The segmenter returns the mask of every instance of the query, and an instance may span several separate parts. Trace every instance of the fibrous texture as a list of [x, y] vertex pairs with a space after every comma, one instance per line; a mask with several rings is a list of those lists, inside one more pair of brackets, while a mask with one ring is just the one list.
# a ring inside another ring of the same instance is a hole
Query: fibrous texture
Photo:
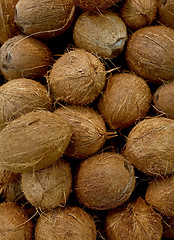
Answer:
[[174, 1], [172, 0], [158, 0], [158, 18], [162, 24], [166, 25], [168, 27], [174, 28]]

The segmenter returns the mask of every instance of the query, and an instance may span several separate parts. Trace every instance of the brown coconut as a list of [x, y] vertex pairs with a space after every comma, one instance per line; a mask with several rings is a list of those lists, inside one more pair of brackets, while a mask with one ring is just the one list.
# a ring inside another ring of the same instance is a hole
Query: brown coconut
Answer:
[[141, 171], [148, 175], [154, 175], [159, 176], [163, 175], [172, 174], [174, 170], [174, 150], [173, 146], [174, 136], [174, 120], [161, 117], [151, 117], [140, 122], [132, 129], [128, 136], [125, 148], [124, 154], [131, 164], [132, 164]]
[[58, 116], [50, 112], [46, 111], [38, 111], [36, 112], [32, 112], [21, 116], [8, 124], [0, 133], [0, 163], [4, 169], [10, 170], [14, 172], [20, 173], [28, 171], [36, 171], [40, 169], [44, 168], [50, 165], [58, 159], [63, 153], [67, 147], [71, 137], [72, 131], [70, 125], [63, 120]]
[[146, 115], [149, 109], [151, 101], [152, 96], [151, 95], [150, 89], [145, 81], [141, 78], [133, 74], [127, 73], [122, 73], [120, 74], [114, 74], [109, 80], [107, 84], [106, 88], [104, 92], [99, 99], [98, 105], [98, 109], [107, 123], [108, 123], [111, 129], [114, 129], [128, 127], [135, 123], [136, 121], [140, 119]]
[[163, 222], [163, 235], [164, 239], [169, 239], [173, 240], [174, 238], [174, 216], [172, 217], [163, 217], [164, 221]]
[[19, 117], [23, 114], [38, 110], [51, 110], [52, 106], [51, 103], [51, 98], [48, 96], [46, 88], [38, 82], [34, 81], [35, 80], [21, 78], [19, 79], [15, 79], [8, 82], [0, 87], [0, 128], [5, 124]]
[[146, 192], [145, 199], [147, 203], [164, 215], [169, 216], [174, 216], [174, 175], [166, 178], [158, 179], [152, 181], [149, 185]]
[[128, 28], [135, 30], [146, 26], [149, 25], [155, 20], [157, 12], [158, 5], [158, 1], [156, 0], [125, 0], [120, 12], [121, 14], [121, 16]]
[[48, 69], [51, 62], [51, 54], [52, 56], [50, 49], [43, 43], [33, 38], [24, 36], [25, 35], [18, 35], [6, 41], [2, 46], [0, 50], [0, 69], [3, 75], [6, 80], [10, 80], [20, 78], [38, 79], [43, 77], [46, 73]]
[[95, 153], [100, 150], [103, 146], [105, 142], [107, 137], [106, 128], [104, 121], [100, 115], [95, 111], [93, 109], [86, 107], [72, 106], [68, 106], [66, 107], [62, 107], [55, 110], [54, 113], [59, 116], [71, 125], [73, 133], [69, 144], [64, 154], [71, 157], [76, 158], [84, 158]]
[[174, 30], [170, 28], [164, 26], [160, 26], [150, 26], [140, 29], [133, 33], [129, 39], [127, 46], [125, 55], [127, 64], [130, 69], [143, 78], [148, 80], [154, 83], [159, 83], [170, 80], [174, 79]]
[[147, 205], [143, 199], [140, 198], [138, 199], [132, 203], [130, 203], [126, 206], [109, 211], [106, 217], [105, 224], [105, 229], [107, 237], [107, 240], [121, 240], [125, 239], [130, 240], [161, 240], [162, 234], [162, 225], [161, 218], [152, 208]]
[[101, 14], [91, 14], [87, 12], [83, 12], [78, 18], [75, 25], [73, 32], [73, 36], [75, 44], [78, 48], [84, 49], [101, 57], [105, 59], [111, 59], [118, 56], [123, 50], [125, 43], [127, 39], [127, 30], [125, 25], [121, 18], [117, 14], [113, 12], [108, 12]]
[[65, 208], [58, 208], [49, 212], [45, 213], [42, 214], [39, 218], [36, 225], [35, 232], [35, 240], [59, 240], [57, 239], [66, 240], [83, 240], [96, 240], [96, 227], [93, 218], [83, 210], [81, 208], [77, 207], [67, 207]]
[[160, 22], [168, 27], [174, 28], [174, 1], [172, 0], [158, 0], [158, 18]]
[[12, 182], [7, 186], [5, 187], [3, 191], [3, 195], [5, 199], [6, 202], [14, 202], [19, 204], [23, 204], [26, 203], [26, 199], [21, 189], [20, 182], [18, 181], [14, 181], [16, 182]]
[[3, 240], [32, 240], [33, 231], [32, 224], [31, 220], [29, 220], [28, 215], [24, 209], [14, 203], [4, 203], [0, 204], [0, 239]]
[[104, 87], [106, 79], [106, 74], [104, 64], [96, 57], [90, 53], [84, 50], [80, 49], [74, 49], [74, 50], [66, 53], [56, 61], [51, 70], [50, 74], [48, 78], [48, 83], [50, 86], [51, 93], [56, 101], [63, 101], [70, 104], [88, 104], [94, 100], [99, 94]]
[[89, 208], [99, 210], [106, 210], [114, 208], [122, 204], [128, 200], [135, 187], [135, 181], [134, 170], [132, 166], [127, 162], [123, 155], [117, 153], [109, 152], [105, 152], [93, 156], [87, 159], [80, 163], [76, 176], [75, 181], [75, 189], [76, 195], [79, 201], [83, 204]]
[[75, 14], [75, 4], [74, 0], [54, 0], [50, 1], [44, 0], [39, 0], [35, 1], [31, 0], [19, 0], [16, 5], [15, 12], [15, 21], [22, 31], [24, 33], [40, 39], [49, 39], [58, 36], [62, 34], [70, 27], [73, 22]]

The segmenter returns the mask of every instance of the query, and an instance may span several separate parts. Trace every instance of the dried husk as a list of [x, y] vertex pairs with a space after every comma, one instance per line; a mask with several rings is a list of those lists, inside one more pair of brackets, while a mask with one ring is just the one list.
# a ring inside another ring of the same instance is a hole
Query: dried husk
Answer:
[[82, 105], [88, 104], [98, 97], [99, 94], [104, 87], [106, 79], [106, 74], [104, 64], [96, 57], [90, 53], [84, 50], [80, 49], [75, 49], [72, 51], [70, 51], [64, 54], [56, 61], [51, 70], [48, 78], [48, 82], [50, 89], [52, 95], [56, 101], [63, 101], [70, 104]]
[[73, 106], [65, 106], [67, 107], [62, 107], [55, 110], [54, 113], [56, 114], [63, 119], [68, 123], [69, 123], [72, 128], [73, 133], [69, 144], [67, 148], [64, 153], [66, 155], [74, 158], [78, 158], [82, 159], [88, 157], [88, 156], [93, 154], [100, 150], [103, 146], [105, 142], [107, 137], [105, 124], [102, 118], [97, 112], [92, 109], [87, 107]]
[[158, 0], [158, 18], [160, 22], [168, 27], [174, 28], [174, 1], [172, 0]]
[[26, 199], [21, 189], [20, 182], [18, 181], [14, 181], [16, 182], [12, 182], [7, 186], [3, 189], [3, 194], [6, 202], [14, 202], [19, 204], [21, 203], [25, 203], [26, 201]]
[[119, 74], [114, 74], [109, 80], [107, 84], [104, 92], [99, 99], [98, 105], [98, 109], [107, 123], [108, 123], [110, 128], [113, 129], [128, 127], [134, 124], [138, 120], [144, 117], [147, 113], [149, 109], [151, 101], [152, 96], [151, 95], [150, 89], [145, 81], [141, 78], [133, 74], [127, 73], [123, 73]]
[[63, 120], [59, 117], [52, 113], [47, 111], [38, 111], [25, 114], [11, 122], [0, 132], [0, 163], [4, 169], [10, 170], [13, 172], [20, 173], [28, 171], [36, 171], [40, 169], [44, 168], [50, 165], [58, 159], [63, 153], [67, 147], [71, 137], [72, 131], [70, 125]]
[[73, 36], [76, 47], [84, 49], [101, 57], [104, 59], [111, 59], [118, 56], [123, 50], [125, 43], [127, 39], [127, 30], [125, 25], [123, 21], [116, 13], [112, 12], [108, 12], [101, 14], [91, 14], [87, 12], [83, 12], [78, 18], [75, 24], [73, 32]]
[[67, 207], [65, 208], [58, 208], [49, 212], [45, 213], [42, 214], [39, 218], [36, 225], [35, 232], [35, 240], [59, 240], [57, 239], [66, 240], [78, 240], [76, 239], [82, 240], [80, 239], [87, 240], [96, 240], [96, 234], [97, 236], [96, 227], [93, 218], [83, 210], [81, 208], [77, 207]]
[[132, 129], [128, 136], [125, 148], [124, 154], [129, 162], [141, 171], [148, 175], [152, 175], [159, 176], [163, 175], [172, 174], [174, 170], [174, 151], [173, 144], [174, 138], [173, 140], [174, 134], [174, 119], [169, 119], [162, 117], [151, 117], [140, 122]]
[[164, 239], [169, 239], [173, 240], [174, 238], [174, 216], [172, 217], [163, 217], [164, 221], [163, 222], [163, 235]]
[[149, 26], [138, 30], [132, 34], [128, 41], [125, 57], [129, 68], [137, 74], [143, 78], [148, 80], [154, 83], [159, 83], [170, 80], [174, 79], [174, 30], [170, 28], [164, 26], [160, 26]]
[[94, 1], [88, 0], [76, 0], [77, 6], [78, 6], [85, 11], [94, 12], [99, 12], [111, 7], [112, 6], [118, 2], [120, 0], [92, 0]]

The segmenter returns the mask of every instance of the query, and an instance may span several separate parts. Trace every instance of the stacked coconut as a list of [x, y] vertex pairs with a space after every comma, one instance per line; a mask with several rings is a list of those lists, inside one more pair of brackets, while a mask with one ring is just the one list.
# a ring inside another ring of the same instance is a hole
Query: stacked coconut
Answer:
[[174, 4], [172, 0], [127, 0], [123, 1], [113, 0], [102, 1], [76, 0], [41, 0], [3, 0], [0, 4], [0, 68], [1, 72], [0, 85], [0, 231], [0, 239], [5, 240], [50, 240], [90, 240], [103, 239], [114, 240], [118, 239], [147, 240], [174, 239], [174, 136]]

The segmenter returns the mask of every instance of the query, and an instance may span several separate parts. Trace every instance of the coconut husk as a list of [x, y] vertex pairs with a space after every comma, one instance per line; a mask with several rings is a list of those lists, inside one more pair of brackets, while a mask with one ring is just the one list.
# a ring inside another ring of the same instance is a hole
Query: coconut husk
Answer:
[[104, 11], [104, 10], [109, 8], [118, 2], [120, 0], [97, 0], [93, 1], [89, 0], [76, 0], [77, 6], [78, 6], [85, 11], [93, 12], [97, 12]]
[[174, 28], [174, 4], [173, 0], [158, 0], [158, 16], [157, 16], [160, 22], [163, 24], [168, 27]]

